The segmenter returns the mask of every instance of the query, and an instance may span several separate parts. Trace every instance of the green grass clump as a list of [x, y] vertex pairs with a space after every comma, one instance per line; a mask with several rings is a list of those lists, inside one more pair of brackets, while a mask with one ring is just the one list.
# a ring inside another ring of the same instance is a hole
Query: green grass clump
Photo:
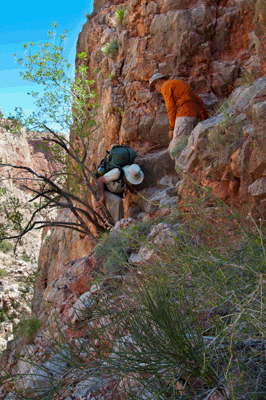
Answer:
[[209, 140], [207, 146], [210, 153], [215, 159], [217, 164], [222, 165], [227, 164], [230, 160], [230, 158], [234, 151], [238, 149], [242, 145], [243, 141], [243, 135], [241, 135], [241, 130], [236, 124], [232, 123], [228, 123], [224, 122], [226, 123], [221, 123], [214, 127], [210, 132], [208, 138]]
[[31, 257], [27, 254], [25, 249], [24, 249], [20, 258], [22, 258], [20, 259], [26, 262], [31, 262]]
[[6, 310], [4, 310], [1, 306], [0, 309], [0, 323], [1, 323], [8, 320], [8, 318], [6, 314]]
[[0, 278], [8, 275], [8, 272], [4, 269], [0, 268]]
[[106, 45], [101, 48], [102, 52], [104, 53], [106, 57], [110, 57], [112, 58], [116, 56], [118, 52], [118, 44], [117, 40], [113, 40], [112, 42], [108, 42]]
[[100, 243], [96, 246], [95, 251], [95, 255], [97, 262], [101, 263], [105, 269], [109, 274], [114, 274], [124, 272], [127, 267], [127, 262], [130, 255], [133, 251], [136, 252], [139, 248], [145, 239], [145, 236], [148, 232], [151, 226], [150, 224], [144, 223], [140, 223], [128, 229], [124, 233], [119, 231], [117, 233], [116, 231], [112, 232], [102, 239]]
[[34, 316], [30, 317], [21, 319], [16, 329], [16, 336], [25, 339], [29, 342], [32, 342], [41, 326], [41, 324], [37, 316]]
[[[145, 244], [147, 235], [152, 226], [145, 224], [126, 229], [119, 235], [110, 234], [102, 239], [95, 250], [99, 271], [98, 281], [100, 289], [96, 301], [87, 305], [90, 312], [85, 319], [80, 318], [79, 324], [58, 325], [59, 332], [55, 338], [49, 336], [49, 342], [55, 353], [68, 362], [69, 370], [57, 380], [54, 387], [43, 389], [39, 399], [54, 400], [59, 398], [72, 383], [92, 378], [100, 382], [104, 379], [105, 388], [115, 382], [115, 389], [121, 398], [130, 399], [186, 400], [221, 399], [264, 399], [266, 390], [265, 346], [266, 314], [266, 292], [265, 288], [266, 264], [266, 229], [261, 220], [257, 221], [250, 215], [244, 217], [233, 210], [207, 190], [193, 182], [187, 177], [184, 181], [184, 189], [188, 194], [181, 206], [179, 223], [174, 226], [179, 234], [172, 237], [169, 243], [163, 236], [160, 242], [153, 243], [149, 239], [149, 248], [155, 252], [152, 258], [136, 265], [129, 265], [127, 260], [131, 251], [136, 251]], [[103, 287], [107, 276], [102, 276], [99, 262], [117, 272], [124, 268], [128, 273], [120, 275], [119, 287], [110, 292]], [[71, 328], [71, 339], [65, 334], [66, 328]], [[83, 359], [87, 350], [89, 359]]]
[[251, 71], [245, 70], [240, 74], [240, 78], [241, 84], [242, 85], [246, 87], [247, 87], [251, 86], [256, 79], [258, 79], [258, 74], [255, 73]]
[[7, 253], [13, 250], [13, 245], [9, 242], [6, 240], [4, 240], [0, 242], [0, 251], [1, 251], [6, 254]]
[[185, 148], [188, 144], [189, 136], [186, 136], [182, 138], [179, 143], [171, 152], [171, 156], [177, 158], [180, 154]]
[[115, 13], [115, 16], [118, 24], [122, 26], [123, 24], [125, 9], [121, 8], [118, 8]]
[[230, 160], [232, 153], [236, 150], [242, 145], [243, 141], [243, 137], [241, 128], [238, 124], [234, 122], [234, 118], [233, 114], [230, 109], [230, 103], [227, 99], [218, 109], [215, 114], [217, 115], [222, 114], [224, 118], [216, 125], [210, 129], [208, 136], [208, 140], [207, 147], [209, 151], [211, 156], [215, 158], [216, 164], [221, 165], [227, 164]]

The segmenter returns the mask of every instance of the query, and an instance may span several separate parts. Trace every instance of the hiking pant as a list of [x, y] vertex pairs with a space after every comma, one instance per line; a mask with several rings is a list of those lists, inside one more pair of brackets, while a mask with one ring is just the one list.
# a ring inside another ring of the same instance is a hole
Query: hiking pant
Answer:
[[106, 206], [112, 217], [114, 222], [115, 223], [123, 218], [124, 218], [124, 213], [123, 202], [121, 197], [115, 194], [108, 191], [105, 191], [105, 194]]
[[191, 117], [185, 116], [187, 117], [177, 117], [175, 121], [175, 125], [173, 134], [173, 138], [169, 144], [170, 156], [173, 160], [178, 158], [182, 150], [186, 147], [188, 140], [188, 138], [194, 128], [200, 121], [201, 120], [197, 117]]

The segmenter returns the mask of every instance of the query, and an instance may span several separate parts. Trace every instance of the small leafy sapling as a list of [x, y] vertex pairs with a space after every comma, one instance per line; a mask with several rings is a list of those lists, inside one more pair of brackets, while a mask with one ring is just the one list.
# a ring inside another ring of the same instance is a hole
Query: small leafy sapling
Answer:
[[[95, 131], [100, 125], [99, 105], [97, 101], [97, 95], [92, 88], [94, 81], [88, 79], [87, 56], [85, 52], [78, 54], [74, 79], [70, 75], [71, 64], [65, 59], [65, 45], [67, 38], [67, 30], [58, 36], [56, 32], [56, 23], [53, 23], [53, 30], [48, 32], [49, 41], [44, 43], [34, 43], [24, 44], [24, 56], [16, 59], [22, 68], [21, 74], [24, 79], [38, 85], [40, 89], [28, 93], [34, 98], [36, 109], [30, 116], [26, 116], [21, 107], [17, 107], [14, 114], [0, 120], [1, 128], [13, 134], [20, 134], [24, 129], [30, 137], [38, 137], [51, 165], [50, 171], [38, 171], [26, 165], [17, 165], [1, 162], [0, 167], [4, 169], [7, 178], [14, 179], [10, 172], [18, 171], [22, 187], [32, 193], [34, 197], [28, 202], [34, 205], [30, 218], [24, 222], [24, 215], [20, 216], [20, 203], [15, 204], [13, 213], [9, 210], [5, 213], [6, 221], [0, 229], [0, 240], [7, 238], [15, 238], [19, 241], [22, 236], [32, 229], [48, 226], [57, 226], [74, 230], [83, 234], [94, 236], [99, 232], [103, 232], [110, 223], [110, 217], [106, 209], [97, 210], [94, 205], [97, 200], [97, 182], [89, 166], [88, 153], [90, 141]], [[67, 220], [47, 220], [47, 213], [55, 209], [70, 210], [72, 217]]]

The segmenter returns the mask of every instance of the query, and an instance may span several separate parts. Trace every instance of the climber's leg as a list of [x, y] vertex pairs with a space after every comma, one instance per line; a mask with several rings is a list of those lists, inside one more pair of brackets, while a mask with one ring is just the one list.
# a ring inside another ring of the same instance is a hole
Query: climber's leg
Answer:
[[173, 138], [170, 143], [169, 145], [170, 155], [172, 159], [176, 159], [187, 144], [188, 138], [195, 126], [200, 122], [199, 118], [195, 117], [180, 117], [176, 118], [174, 130], [173, 134]]
[[124, 218], [124, 214], [123, 201], [121, 197], [115, 194], [108, 191], [105, 191], [106, 206], [112, 217], [114, 222], [115, 223], [123, 218]]

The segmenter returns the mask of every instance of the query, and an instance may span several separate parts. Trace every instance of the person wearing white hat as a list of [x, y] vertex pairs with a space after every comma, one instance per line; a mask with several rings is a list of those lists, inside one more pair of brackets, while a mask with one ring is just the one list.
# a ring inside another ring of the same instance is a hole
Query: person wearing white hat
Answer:
[[141, 183], [144, 178], [144, 174], [140, 168], [136, 163], [131, 165], [127, 165], [121, 168], [114, 168], [102, 176], [97, 180], [99, 184], [100, 194], [100, 200], [96, 203], [97, 207], [100, 207], [105, 204], [113, 219], [114, 223], [124, 218], [124, 211], [123, 206], [122, 195], [128, 184], [137, 185]]
[[171, 141], [169, 145], [170, 155], [172, 159], [176, 159], [180, 145], [184, 140], [184, 138], [189, 136], [197, 123], [208, 118], [208, 115], [202, 99], [194, 93], [191, 87], [184, 81], [172, 79], [168, 79], [169, 77], [157, 72], [151, 78], [149, 82], [151, 92], [155, 91], [163, 95], [167, 109], [167, 112], [169, 120], [169, 138]]

